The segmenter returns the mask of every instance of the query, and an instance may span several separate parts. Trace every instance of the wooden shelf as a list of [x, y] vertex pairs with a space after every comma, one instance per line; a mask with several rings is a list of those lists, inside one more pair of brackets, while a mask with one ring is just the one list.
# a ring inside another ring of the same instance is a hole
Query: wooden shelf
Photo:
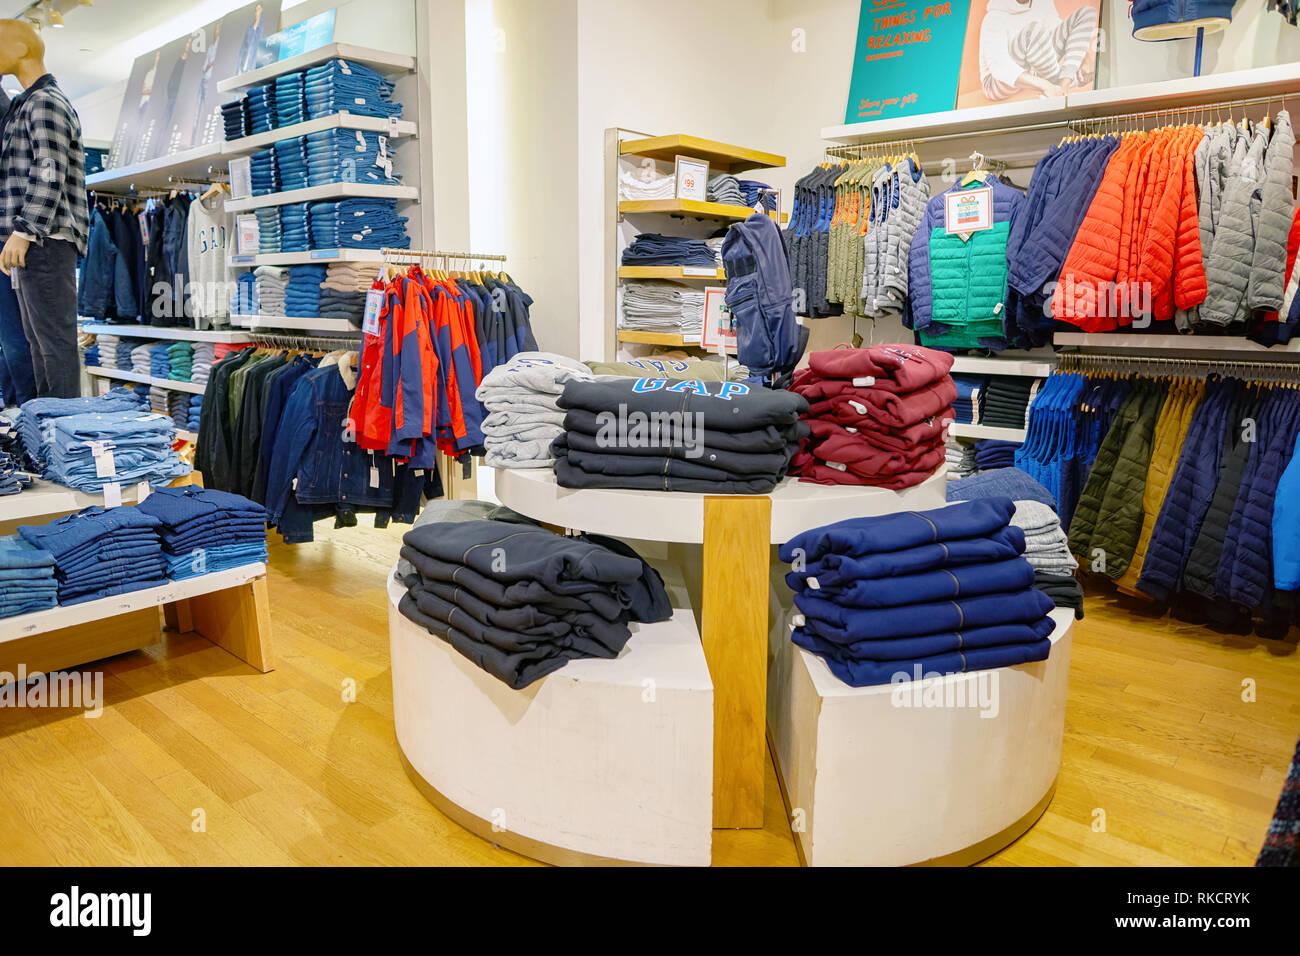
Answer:
[[418, 189], [412, 186], [342, 182], [285, 191], [240, 199], [227, 199], [225, 206], [226, 213], [234, 213], [265, 207], [310, 202], [316, 202], [350, 198], [375, 198], [405, 200], [415, 200], [418, 196]]
[[263, 254], [228, 254], [228, 264], [232, 267], [254, 267], [264, 265], [279, 265], [312, 264], [335, 262], [368, 262], [379, 263], [383, 261], [382, 253], [377, 249], [315, 249], [297, 252], [290, 252]]
[[664, 136], [632, 140], [625, 140], [620, 143], [620, 154], [642, 156], [663, 162], [672, 163], [678, 154], [709, 162], [711, 175], [714, 171], [734, 173], [745, 169], [782, 167], [786, 165], [786, 158], [779, 155], [684, 134], [673, 134]]
[[85, 371], [92, 376], [149, 385], [173, 391], [182, 391], [194, 394], [204, 394], [206, 385], [170, 379], [155, 378], [143, 373], [95, 366], [86, 366]]
[[721, 220], [744, 220], [754, 213], [753, 207], [682, 199], [662, 199], [660, 200], [626, 200], [618, 202], [618, 210], [621, 215], [656, 213], [688, 216], [697, 218]]
[[360, 334], [361, 330], [346, 319], [338, 319], [318, 317], [295, 317], [264, 315], [232, 315], [231, 322], [238, 327], [253, 330], [288, 330], [312, 332], [345, 333]]
[[688, 274], [683, 266], [621, 266], [618, 270], [618, 276], [622, 279], [658, 279], [706, 281], [725, 282], [725, 273], [723, 269], [717, 269], [708, 274]]
[[636, 343], [663, 346], [702, 349], [701, 343], [697, 340], [687, 340], [679, 334], [649, 332], [626, 329], [617, 329], [618, 339], [622, 342]]
[[953, 422], [950, 426], [951, 435], [962, 438], [983, 439], [994, 439], [1024, 443], [1027, 428], [1018, 429], [984, 425]]
[[217, 87], [218, 91], [223, 93], [260, 85], [278, 76], [303, 70], [337, 57], [361, 64], [381, 73], [389, 74], [411, 72], [415, 67], [414, 57], [343, 43], [331, 43], [305, 53], [219, 81]]
[[99, 335], [111, 335], [123, 338], [155, 339], [236, 344], [248, 342], [250, 337], [242, 332], [230, 330], [200, 330], [177, 327], [157, 327], [137, 325], [128, 326], [88, 321], [79, 326], [82, 332]]

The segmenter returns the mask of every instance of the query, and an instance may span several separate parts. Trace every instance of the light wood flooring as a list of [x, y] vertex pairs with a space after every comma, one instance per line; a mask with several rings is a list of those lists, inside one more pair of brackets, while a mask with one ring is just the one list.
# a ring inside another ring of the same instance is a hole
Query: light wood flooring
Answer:
[[[322, 530], [314, 544], [272, 547], [270, 585], [276, 670], [263, 676], [198, 637], [172, 635], [160, 646], [104, 662], [106, 708], [98, 720], [65, 711], [0, 709], [0, 865], [274, 865], [313, 864], [531, 865], [529, 861], [471, 836], [426, 803], [400, 768], [393, 733], [384, 584], [402, 528]], [[1089, 598], [1088, 617], [1075, 630], [1062, 766], [1054, 800], [1036, 826], [987, 865], [1250, 865], [1258, 852], [1300, 730], [1300, 665], [1294, 646], [1223, 637], [1190, 625], [1148, 618], [1107, 597]], [[797, 861], [774, 774], [769, 765], [765, 829], [714, 833], [714, 861], [722, 865], [795, 865]], [[344, 703], [344, 682], [355, 682], [356, 702]], [[1255, 701], [1243, 701], [1243, 681], [1254, 682]]]

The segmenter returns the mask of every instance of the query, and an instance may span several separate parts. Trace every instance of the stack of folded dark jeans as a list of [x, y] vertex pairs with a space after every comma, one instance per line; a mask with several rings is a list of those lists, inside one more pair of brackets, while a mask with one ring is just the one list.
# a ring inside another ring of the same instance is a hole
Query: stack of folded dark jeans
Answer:
[[43, 525], [19, 526], [18, 533], [27, 542], [50, 553], [54, 558], [59, 604], [73, 604], [160, 585], [166, 583], [166, 565], [158, 532], [161, 523], [158, 519], [133, 507], [100, 508], [91, 507]]
[[743, 196], [743, 205], [757, 208], [760, 200], [765, 210], [776, 211], [776, 196], [769, 192], [762, 192], [771, 188], [768, 184], [757, 181], [741, 179], [736, 182]]
[[299, 252], [306, 251], [312, 247], [309, 220], [309, 203], [296, 203], [278, 206], [281, 232], [280, 243], [280, 252]]
[[350, 198], [339, 202], [311, 204], [309, 211], [313, 248], [321, 249], [344, 248], [407, 248], [411, 244], [406, 232], [406, 217], [398, 216], [396, 199]]
[[706, 191], [707, 201], [731, 205], [744, 205], [744, 195], [739, 186], [739, 182], [734, 175], [727, 173], [721, 173], [708, 180]]
[[1015, 453], [1022, 443], [992, 439], [980, 439], [975, 442], [975, 452], [977, 469], [981, 471], [1015, 467]]
[[122, 370], [132, 370], [133, 366], [133, 353], [137, 340], [128, 338], [124, 338], [119, 341], [115, 351], [115, 368]]
[[715, 255], [704, 240], [641, 232], [623, 251], [621, 261], [624, 266], [663, 266], [716, 267]]
[[227, 141], [232, 141], [250, 135], [249, 122], [248, 101], [246, 96], [241, 95], [238, 99], [222, 105], [221, 109], [223, 118], [224, 136]]
[[1053, 600], [1034, 587], [1034, 569], [1022, 556], [1025, 536], [1009, 522], [1015, 506], [1008, 498], [960, 503], [936, 510], [851, 519], [799, 534], [780, 548], [780, 557], [795, 568], [787, 577], [798, 611], [791, 640], [797, 645], [823, 658], [833, 673], [848, 685], [860, 687], [1041, 661], [1050, 656]]
[[321, 288], [318, 315], [323, 318], [338, 319], [345, 319], [360, 327], [362, 323], [367, 295], [361, 292], [343, 292], [335, 289]]
[[417, 525], [404, 535], [401, 556], [415, 569], [402, 580], [408, 591], [399, 604], [400, 612], [511, 688], [520, 689], [559, 669], [572, 659], [617, 657], [631, 635], [630, 622], [650, 623], [668, 619], [673, 612], [659, 575], [624, 543], [593, 535], [565, 537], [539, 527], [509, 521], [471, 520]]
[[50, 552], [34, 546], [18, 535], [0, 537], [0, 619], [47, 609], [58, 603], [58, 583], [55, 577], [54, 558]]
[[[253, 213], [257, 219], [259, 228], [258, 249], [259, 254], [274, 254], [282, 251], [283, 233], [279, 208], [274, 206], [256, 208]], [[238, 314], [249, 314], [241, 312]]]
[[190, 401], [191, 395], [182, 391], [170, 391], [167, 401], [167, 412], [177, 430], [188, 430]]
[[46, 478], [87, 493], [102, 493], [105, 483], [132, 484], [144, 481], [157, 484], [188, 474], [191, 470], [171, 448], [174, 438], [174, 422], [163, 414], [121, 411], [63, 416], [51, 420], [47, 425], [51, 437], [46, 448]]
[[321, 285], [325, 278], [327, 266], [321, 265], [296, 265], [289, 268], [289, 277], [285, 293], [284, 315], [294, 317], [317, 317], [320, 311]]
[[83, 350], [83, 365], [86, 367], [99, 367], [100, 363], [99, 349], [98, 342]]
[[401, 116], [402, 106], [392, 100], [394, 84], [366, 66], [346, 60], [334, 59], [305, 71], [305, 93], [308, 112], [312, 119], [345, 111], [357, 115], [387, 118]]
[[982, 404], [981, 424], [990, 426], [1023, 429], [1027, 427], [1027, 409], [1042, 380], [1011, 376], [990, 376]]
[[718, 494], [766, 494], [786, 475], [791, 457], [806, 429], [798, 422], [808, 404], [796, 394], [735, 382], [702, 382], [651, 378], [611, 378], [595, 381], [567, 381], [557, 403], [566, 413], [563, 433], [552, 444], [557, 482], [564, 488], [621, 488]]
[[957, 390], [957, 398], [953, 403], [954, 422], [965, 424], [975, 424], [980, 422], [982, 401], [986, 388], [987, 378], [983, 376], [975, 376], [954, 374], [952, 378]]
[[148, 406], [130, 388], [116, 387], [101, 395], [87, 398], [42, 398], [32, 399], [22, 405], [17, 422], [17, 430], [27, 457], [39, 468], [43, 468], [48, 454], [48, 445], [53, 439], [52, 424], [59, 416], [145, 410]]
[[383, 134], [358, 130], [332, 129], [306, 135], [305, 154], [311, 186], [342, 182], [358, 182], [385, 185], [400, 185], [401, 177], [393, 174], [393, 156], [388, 150], [388, 140]]
[[9, 453], [5, 451], [0, 451], [0, 497], [19, 494], [30, 482], [21, 472], [20, 463]]
[[248, 127], [250, 135], [269, 131], [276, 127], [274, 84], [266, 84], [249, 89], [246, 95], [248, 107]]
[[274, 80], [274, 104], [277, 129], [306, 121], [308, 117], [305, 95], [305, 78], [302, 72], [282, 74]]
[[274, 193], [280, 191], [280, 186], [278, 174], [276, 167], [276, 157], [274, 149], [264, 149], [253, 153], [250, 158], [250, 170], [252, 194], [258, 196]]
[[823, 484], [869, 485], [896, 490], [916, 485], [930, 477], [945, 460], [944, 432], [957, 391], [948, 372], [954, 360], [950, 354], [913, 345], [881, 345], [867, 348], [818, 351], [809, 355], [809, 366], [795, 374], [792, 389], [810, 402], [806, 418], [810, 432], [794, 459], [791, 471], [805, 481]]
[[262, 506], [240, 495], [192, 486], [157, 489], [136, 507], [160, 521], [159, 533], [169, 578], [177, 580], [267, 560], [266, 541], [266, 512]]
[[277, 141], [273, 146], [275, 157], [275, 166], [279, 181], [279, 190], [284, 191], [305, 188], [310, 185], [307, 168], [306, 145], [306, 138], [301, 136]]

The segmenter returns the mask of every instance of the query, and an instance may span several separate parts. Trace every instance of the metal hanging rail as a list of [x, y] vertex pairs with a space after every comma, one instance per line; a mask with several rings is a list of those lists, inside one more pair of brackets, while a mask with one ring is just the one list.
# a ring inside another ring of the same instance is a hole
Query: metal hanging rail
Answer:
[[1166, 374], [1197, 376], [1217, 372], [1244, 379], [1300, 384], [1300, 364], [1243, 358], [1223, 359], [1175, 358], [1072, 352], [1059, 356], [1058, 372], [1136, 372], [1158, 370]]
[[417, 249], [401, 249], [385, 247], [380, 250], [385, 260], [397, 261], [402, 260], [414, 260], [419, 261], [438, 258], [445, 259], [498, 261], [503, 262], [507, 260], [507, 256], [503, 254], [495, 254]]
[[[300, 335], [256, 332], [249, 335], [249, 343], [255, 346], [277, 347], [308, 351], [319, 350], [332, 351], [340, 348], [355, 350], [359, 344], [358, 338], [346, 334], [338, 336]], [[362, 330], [356, 329], [358, 334]]]

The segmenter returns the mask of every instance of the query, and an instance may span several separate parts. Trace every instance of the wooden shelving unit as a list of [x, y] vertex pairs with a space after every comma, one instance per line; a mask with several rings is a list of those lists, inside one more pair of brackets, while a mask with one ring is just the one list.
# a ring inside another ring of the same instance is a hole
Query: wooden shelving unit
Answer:
[[711, 171], [735, 173], [748, 169], [782, 167], [786, 162], [783, 156], [684, 134], [673, 134], [664, 136], [622, 141], [619, 154], [650, 158], [660, 162], [673, 163], [678, 154], [709, 161]]
[[626, 215], [657, 213], [720, 220], [744, 220], [754, 213], [751, 207], [683, 199], [662, 199], [660, 200], [628, 200], [619, 202], [619, 214]]
[[707, 272], [687, 272], [687, 267], [677, 266], [619, 266], [617, 276], [621, 279], [663, 279], [681, 281], [697, 280], [715, 282], [725, 282], [724, 270], [718, 269]]
[[618, 329], [617, 334], [620, 342], [645, 344], [673, 348], [701, 348], [700, 342], [695, 340], [688, 340], [678, 334], [650, 332], [626, 329]]

